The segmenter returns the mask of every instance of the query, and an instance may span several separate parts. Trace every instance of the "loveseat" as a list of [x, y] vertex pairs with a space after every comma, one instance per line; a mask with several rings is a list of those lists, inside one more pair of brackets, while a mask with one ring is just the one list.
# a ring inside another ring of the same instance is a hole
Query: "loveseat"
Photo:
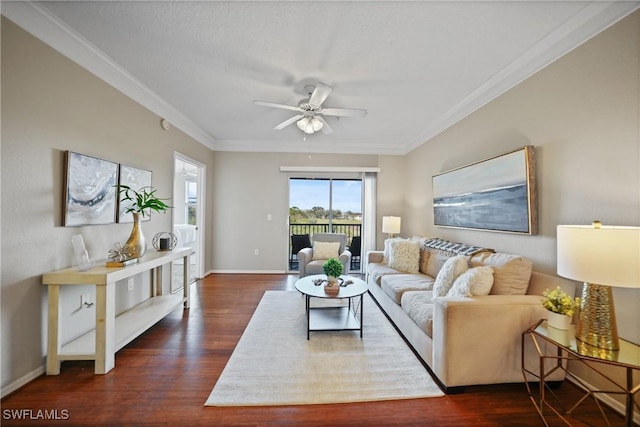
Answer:
[[[387, 239], [384, 251], [372, 251], [367, 253], [366, 279], [372, 296], [430, 370], [446, 393], [462, 392], [465, 386], [488, 384], [523, 382], [521, 354], [522, 333], [539, 320], [547, 317], [547, 311], [541, 306], [542, 291], [560, 286], [570, 294], [574, 294], [574, 283], [557, 277], [532, 271], [532, 263], [524, 257], [437, 239], [415, 237], [410, 239]], [[535, 349], [526, 340], [525, 355], [527, 366], [537, 366], [539, 360]], [[563, 380], [564, 372], [558, 369], [549, 379], [553, 381]], [[553, 355], [552, 348], [542, 350]]]

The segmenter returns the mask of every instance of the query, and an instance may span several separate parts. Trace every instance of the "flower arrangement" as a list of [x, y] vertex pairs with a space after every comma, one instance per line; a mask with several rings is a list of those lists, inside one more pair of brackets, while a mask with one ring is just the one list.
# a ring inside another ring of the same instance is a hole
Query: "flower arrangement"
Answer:
[[571, 316], [573, 315], [575, 310], [580, 306], [580, 298], [577, 297], [573, 298], [565, 292], [559, 286], [552, 290], [547, 289], [543, 293], [544, 299], [542, 303], [543, 307], [549, 311], [564, 315]]
[[125, 211], [128, 213], [135, 213], [140, 214], [144, 217], [152, 210], [159, 212], [165, 212], [172, 207], [163, 202], [169, 199], [161, 199], [156, 197], [155, 194], [157, 190], [150, 186], [143, 187], [137, 191], [126, 185], [118, 184], [117, 187], [121, 198], [120, 199], [121, 202], [132, 202], [131, 206]]
[[330, 259], [326, 261], [323, 265], [323, 272], [329, 277], [339, 277], [342, 273], [343, 269], [343, 265], [338, 259], [334, 258], [330, 258]]

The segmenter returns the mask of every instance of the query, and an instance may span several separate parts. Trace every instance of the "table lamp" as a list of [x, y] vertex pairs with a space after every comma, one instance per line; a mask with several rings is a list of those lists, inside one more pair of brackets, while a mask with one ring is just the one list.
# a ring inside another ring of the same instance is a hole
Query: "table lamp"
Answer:
[[576, 327], [576, 338], [584, 343], [606, 350], [619, 350], [617, 328], [611, 286], [634, 288], [640, 287], [640, 227], [604, 226], [597, 220], [591, 226], [565, 225], [557, 225], [557, 272], [560, 276], [583, 282], [579, 321]]
[[389, 233], [389, 238], [392, 238], [394, 234], [399, 233], [401, 228], [401, 218], [393, 216], [384, 216], [382, 219], [382, 233]]

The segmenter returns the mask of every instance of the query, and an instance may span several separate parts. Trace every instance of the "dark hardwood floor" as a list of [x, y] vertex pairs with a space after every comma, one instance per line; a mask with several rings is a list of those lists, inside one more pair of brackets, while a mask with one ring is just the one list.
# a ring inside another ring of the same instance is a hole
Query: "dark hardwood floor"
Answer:
[[[248, 426], [291, 425], [320, 426], [328, 425], [423, 426], [537, 426], [542, 424], [522, 384], [469, 387], [465, 393], [437, 398], [333, 405], [221, 408], [203, 406], [265, 290], [292, 290], [296, 277], [281, 275], [231, 275], [219, 274], [210, 276], [192, 286], [192, 305], [190, 311], [176, 310], [116, 354], [116, 368], [106, 375], [93, 375], [93, 362], [64, 362], [60, 376], [40, 376], [2, 401], [2, 425], [53, 425], [76, 426], [101, 425], [147, 425], [151, 426], [238, 425]], [[587, 423], [577, 422], [573, 425], [604, 425], [592, 402], [583, 404]], [[575, 398], [579, 394], [573, 385], [565, 383], [556, 391], [565, 399]], [[60, 420], [35, 419], [44, 413], [37, 411], [48, 411]], [[613, 426], [623, 425], [623, 419], [614, 414]], [[551, 420], [550, 425], [566, 425], [557, 420]], [[30, 419], [16, 420], [19, 413]]]

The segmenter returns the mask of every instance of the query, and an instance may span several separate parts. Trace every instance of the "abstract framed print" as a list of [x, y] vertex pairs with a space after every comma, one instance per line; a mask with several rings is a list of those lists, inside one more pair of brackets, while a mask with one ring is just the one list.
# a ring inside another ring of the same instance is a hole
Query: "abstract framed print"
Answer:
[[534, 146], [526, 146], [512, 152], [455, 169], [433, 176], [432, 180], [433, 192], [434, 225], [440, 226], [528, 234], [537, 234], [537, 199], [535, 181]]

